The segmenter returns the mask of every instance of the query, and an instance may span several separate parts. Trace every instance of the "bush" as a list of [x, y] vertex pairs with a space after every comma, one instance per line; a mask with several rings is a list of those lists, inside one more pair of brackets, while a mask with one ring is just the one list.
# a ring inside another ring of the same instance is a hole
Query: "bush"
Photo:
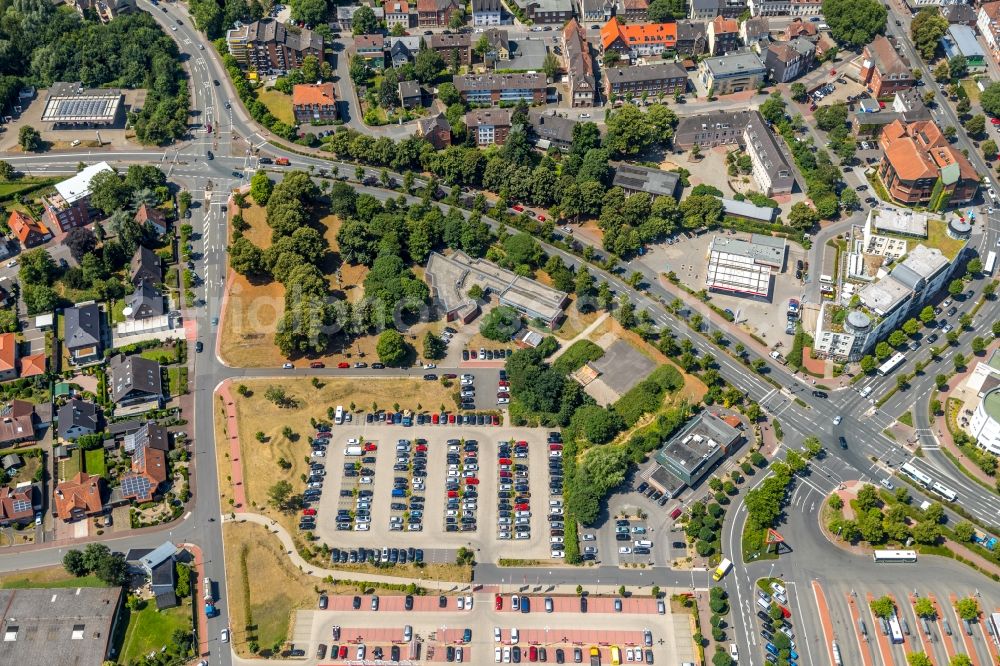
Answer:
[[599, 359], [604, 355], [604, 351], [599, 346], [592, 342], [584, 339], [574, 343], [562, 353], [560, 357], [553, 362], [552, 368], [562, 374], [568, 374], [580, 368], [588, 362], [594, 361]]
[[480, 326], [480, 333], [488, 339], [500, 342], [508, 342], [521, 327], [521, 318], [518, 312], [509, 306], [497, 306], [484, 319]]
[[668, 392], [675, 392], [684, 386], [684, 380], [682, 375], [673, 365], [663, 365], [658, 368], [645, 379], [619, 398], [613, 406], [614, 410], [619, 414], [627, 427], [634, 425], [644, 414], [654, 412], [662, 405], [664, 395]]

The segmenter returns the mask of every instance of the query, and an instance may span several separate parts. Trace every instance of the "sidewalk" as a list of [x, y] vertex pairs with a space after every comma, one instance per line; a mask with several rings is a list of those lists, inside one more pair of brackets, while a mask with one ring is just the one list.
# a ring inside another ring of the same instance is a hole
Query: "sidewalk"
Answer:
[[559, 349], [553, 354], [549, 360], [550, 364], [562, 355], [571, 345], [580, 340], [586, 339], [590, 334], [606, 321], [610, 314], [609, 312], [605, 312], [570, 340], [562, 341]]
[[229, 450], [231, 469], [232, 485], [234, 496], [235, 508], [240, 508], [247, 505], [243, 480], [243, 471], [241, 461], [241, 452], [235, 406], [231, 392], [232, 380], [226, 380], [219, 388], [219, 394], [222, 398], [225, 406], [226, 414], [225, 434], [229, 443]]
[[[199, 639], [198, 650], [199, 656], [207, 656], [209, 652], [208, 644], [207, 625], [207, 617], [204, 611], [204, 604], [199, 603], [200, 598], [196, 593], [194, 602], [200, 609], [197, 614], [198, 618], [198, 635]], [[191, 543], [184, 543], [180, 546], [190, 551], [193, 557], [192, 563], [197, 573], [198, 582], [205, 581], [204, 558], [201, 550], [198, 545]], [[200, 583], [195, 589], [200, 589]]]

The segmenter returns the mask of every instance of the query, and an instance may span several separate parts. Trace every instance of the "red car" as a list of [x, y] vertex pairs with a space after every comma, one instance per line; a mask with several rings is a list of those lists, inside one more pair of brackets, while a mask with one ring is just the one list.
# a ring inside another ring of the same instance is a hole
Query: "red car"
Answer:
[[313, 516], [317, 515], [317, 510], [313, 508], [305, 508], [307, 509], [303, 509], [302, 514], [306, 516]]
[[427, 452], [428, 448], [426, 445], [422, 444], [418, 444], [414, 449], [418, 452]]
[[529, 660], [532, 662], [536, 662], [538, 658], [538, 651], [536, 646], [532, 645], [529, 649]]
[[781, 609], [783, 617], [786, 618], [790, 618], [791, 614], [788, 608], [779, 605], [780, 610]]
[[339, 651], [338, 658], [343, 660], [347, 658], [348, 654], [348, 647], [345, 645], [341, 645]]
[[498, 459], [498, 464], [505, 465], [510, 465], [512, 464], [512, 460], [508, 458], [502, 458]]
[[552, 443], [554, 444], [550, 444], [549, 448], [553, 451], [558, 450], [562, 450], [564, 445], [556, 443]]
[[377, 446], [375, 443], [371, 442], [366, 442], [364, 445], [364, 450], [367, 451], [377, 451]]
[[478, 485], [479, 483], [479, 479], [474, 477], [470, 477], [472, 478], [468, 478], [464, 479], [464, 480], [467, 485]]
[[439, 424], [439, 414], [434, 412], [431, 416], [433, 425], [434, 424]]
[[474, 360], [475, 359], [477, 359], [477, 354], [479, 353], [475, 350], [470, 350], [470, 358]]
[[450, 498], [457, 498], [458, 496], [458, 492], [453, 490], [449, 491], [447, 491], [447, 497]]
[[991, 118], [991, 123], [994, 125], [1000, 125], [1000, 118], [993, 117], [995, 118]]
[[515, 444], [518, 446], [526, 447], [528, 445], [527, 441], [522, 440], [520, 441], [519, 441]]
[[524, 206], [519, 204], [516, 204], [511, 207], [514, 211], [520, 212], [519, 213], [524, 211], [525, 210]]
[[[325, 364], [323, 362], [315, 361], [310, 363], [310, 368], [318, 369], [325, 368]], [[346, 363], [343, 365], [347, 365]]]
[[509, 381], [505, 380], [499, 380], [498, 383], [498, 387], [509, 387], [510, 385]]
[[537, 217], [537, 220], [543, 222], [546, 220], [545, 216], [541, 214], [540, 213]]
[[500, 425], [500, 420], [498, 415], [493, 415], [492, 418], [492, 425], [496, 426]]
[[512, 474], [510, 471], [502, 470], [498, 472], [500, 478], [503, 479], [508, 478], [512, 478]]
[[510, 398], [510, 394], [508, 392], [504, 391], [498, 391], [497, 396], [499, 398]]
[[503, 607], [502, 596], [498, 594], [496, 595], [495, 596], [495, 610], [502, 610]]
[[345, 362], [340, 362], [337, 367], [340, 369], [347, 369], [350, 367], [349, 363]]
[[515, 510], [520, 511], [529, 511], [530, 509], [529, 505], [527, 504], [521, 503], [523, 504], [516, 504], [515, 506]]
[[453, 379], [457, 378], [457, 375], [453, 373], [446, 373], [442, 375], [443, 378], [448, 379]]

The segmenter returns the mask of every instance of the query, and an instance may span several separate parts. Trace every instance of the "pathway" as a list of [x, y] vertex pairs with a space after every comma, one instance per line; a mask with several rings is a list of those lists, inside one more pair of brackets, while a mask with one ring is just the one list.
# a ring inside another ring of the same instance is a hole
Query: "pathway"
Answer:
[[[204, 610], [204, 604], [199, 603], [200, 597], [196, 592], [194, 602], [200, 608], [197, 614], [198, 628], [198, 653], [201, 657], [209, 655], [208, 638], [207, 617]], [[204, 565], [204, 558], [201, 549], [198, 545], [191, 543], [184, 543], [180, 546], [190, 551], [194, 559], [192, 563], [197, 573], [197, 579], [199, 582], [195, 589], [200, 589], [201, 583], [206, 577]]]
[[231, 392], [232, 380], [227, 380], [219, 386], [219, 393], [223, 400], [226, 413], [225, 434], [229, 442], [229, 450], [231, 469], [232, 486], [236, 508], [245, 507], [247, 503], [243, 481], [243, 470], [241, 462], [241, 452], [235, 404]]
[[562, 341], [559, 349], [549, 359], [551, 363], [561, 356], [571, 345], [580, 340], [587, 339], [610, 315], [609, 311], [604, 313], [570, 340]]

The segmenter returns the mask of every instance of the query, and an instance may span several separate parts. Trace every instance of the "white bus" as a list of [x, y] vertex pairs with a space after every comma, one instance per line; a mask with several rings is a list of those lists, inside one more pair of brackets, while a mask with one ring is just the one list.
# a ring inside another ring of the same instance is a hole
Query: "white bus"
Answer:
[[343, 406], [339, 405], [336, 408], [334, 422], [338, 425], [342, 424], [343, 422], [344, 411]]
[[992, 623], [993, 629], [993, 636], [996, 641], [1000, 641], [1000, 612], [993, 612], [988, 620]]
[[877, 369], [878, 376], [882, 377], [887, 375], [903, 364], [906, 358], [904, 354], [897, 352]]
[[933, 482], [931, 488], [936, 493], [943, 497], [950, 502], [954, 502], [957, 498], [957, 494], [949, 488], [937, 482]]
[[926, 488], [930, 488], [933, 480], [927, 475], [921, 472], [909, 463], [904, 463], [900, 468], [902, 472], [921, 485]]
[[986, 261], [983, 268], [983, 273], [986, 275], [992, 275], [995, 267], [997, 255], [995, 251], [988, 252]]
[[901, 644], [905, 642], [898, 618], [895, 612], [889, 617], [888, 621], [890, 632], [891, 642], [894, 644]]
[[873, 554], [874, 562], [879, 563], [913, 563], [917, 561], [917, 555], [915, 551], [909, 550], [875, 550]]

